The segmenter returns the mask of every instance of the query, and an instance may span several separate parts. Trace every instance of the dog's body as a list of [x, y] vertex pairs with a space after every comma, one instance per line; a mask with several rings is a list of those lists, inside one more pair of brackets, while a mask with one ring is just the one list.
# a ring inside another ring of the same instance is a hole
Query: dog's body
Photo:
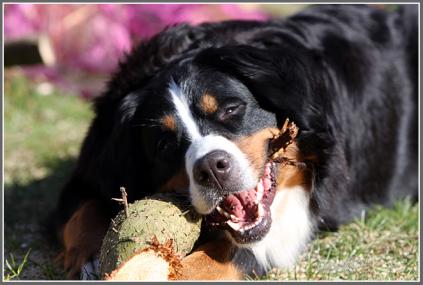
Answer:
[[[396, 199], [409, 196], [417, 200], [417, 33], [417, 6], [390, 13], [365, 6], [323, 5], [308, 9], [287, 19], [268, 22], [233, 21], [195, 26], [181, 25], [168, 29], [142, 44], [131, 53], [110, 82], [107, 92], [95, 102], [96, 116], [85, 139], [75, 171], [62, 192], [58, 207], [57, 228], [65, 247], [64, 255], [66, 268], [75, 275], [84, 263], [97, 254], [109, 222], [120, 208], [111, 197], [119, 197], [119, 187], [125, 186], [130, 202], [156, 192], [175, 191], [190, 198], [198, 212], [205, 215], [206, 220], [199, 247], [183, 260], [184, 269], [180, 279], [236, 279], [251, 273], [261, 274], [269, 267], [291, 265], [318, 228], [333, 229], [357, 216], [373, 204], [391, 205]], [[296, 123], [300, 130], [296, 141], [287, 148], [287, 156], [305, 163], [308, 167], [282, 166], [267, 162], [268, 142], [287, 117]]]

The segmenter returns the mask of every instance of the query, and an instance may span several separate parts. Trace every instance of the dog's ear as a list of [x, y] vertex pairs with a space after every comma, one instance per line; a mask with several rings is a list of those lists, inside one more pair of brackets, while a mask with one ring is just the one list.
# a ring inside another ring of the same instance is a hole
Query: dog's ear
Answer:
[[235, 77], [245, 84], [255, 97], [261, 107], [281, 116], [282, 124], [284, 119], [283, 116], [287, 116], [299, 123], [309, 113], [314, 111], [310, 106], [310, 102], [314, 101], [309, 99], [310, 95], [316, 92], [315, 87], [316, 78], [311, 69], [314, 64], [311, 57], [306, 55], [302, 52], [287, 48], [282, 49], [270, 48], [263, 49], [255, 47], [240, 45], [235, 46], [228, 46], [220, 48], [210, 48], [201, 52], [196, 58], [197, 63], [213, 67], [220, 71]]

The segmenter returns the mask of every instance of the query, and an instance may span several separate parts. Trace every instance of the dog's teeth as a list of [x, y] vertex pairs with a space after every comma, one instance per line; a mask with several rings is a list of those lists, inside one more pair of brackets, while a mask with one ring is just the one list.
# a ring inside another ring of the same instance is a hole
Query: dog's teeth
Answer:
[[227, 218], [231, 218], [231, 215], [221, 208], [222, 207], [217, 206], [216, 208], [219, 213], [223, 215]]
[[271, 171], [271, 169], [270, 165], [266, 165], [264, 173], [265, 176], [269, 176]]
[[263, 180], [261, 178], [257, 186], [256, 202], [255, 200], [256, 204], [258, 204], [260, 202], [263, 196], [264, 190], [263, 184]]
[[218, 206], [216, 208], [219, 213], [228, 217], [229, 215], [227, 212]]
[[231, 214], [230, 216], [231, 220], [235, 221], [236, 222], [240, 220], [235, 216], [236, 215]]
[[228, 221], [227, 222], [227, 223], [230, 227], [236, 231], [240, 230], [241, 229], [241, 225], [237, 223], [235, 223], [230, 220]]
[[258, 215], [260, 218], [264, 217], [265, 213], [265, 210], [262, 204], [258, 204]]
[[244, 233], [244, 229], [240, 229], [239, 231], [241, 234]]

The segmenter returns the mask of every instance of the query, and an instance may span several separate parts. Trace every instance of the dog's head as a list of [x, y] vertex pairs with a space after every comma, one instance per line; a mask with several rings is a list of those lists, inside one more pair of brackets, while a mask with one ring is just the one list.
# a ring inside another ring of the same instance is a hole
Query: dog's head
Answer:
[[[138, 81], [139, 85], [121, 99], [120, 110], [131, 115], [120, 120], [126, 120], [138, 151], [142, 153], [143, 178], [151, 181], [148, 187], [161, 192], [173, 191], [189, 196], [195, 209], [204, 216], [208, 224], [225, 230], [237, 245], [250, 247], [264, 241], [267, 247], [280, 246], [282, 235], [287, 239], [286, 246], [292, 248], [284, 252], [296, 251], [299, 245], [291, 246], [294, 240], [303, 241], [309, 234], [310, 220], [308, 215], [309, 199], [313, 176], [310, 168], [302, 169], [289, 165], [282, 166], [268, 161], [269, 143], [287, 117], [300, 127], [298, 139], [287, 148], [287, 156], [292, 159], [308, 162], [316, 159], [316, 141], [309, 145], [311, 131], [324, 124], [313, 105], [314, 99], [318, 97], [312, 65], [313, 61], [307, 54], [292, 48], [266, 48], [249, 45], [225, 45], [220, 47], [189, 49], [178, 56], [148, 70], [148, 75]], [[118, 77], [137, 76], [128, 63]]]
[[[307, 85], [299, 62], [286, 56], [285, 65], [280, 72], [286, 72], [286, 82], [271, 82], [278, 79], [279, 74], [274, 74], [264, 51], [244, 46], [236, 47], [210, 48], [181, 59], [167, 66], [146, 84], [137, 94], [144, 99], [134, 115], [134, 123], [140, 126], [137, 130], [140, 134], [141, 144], [151, 168], [151, 176], [160, 191], [183, 191], [188, 189], [192, 203], [198, 212], [205, 216], [210, 225], [219, 226], [227, 230], [238, 244], [248, 244], [262, 239], [268, 232], [272, 223], [271, 206], [275, 196], [284, 189], [298, 186], [308, 192], [311, 181], [307, 170], [301, 170], [291, 166], [282, 167], [268, 160], [268, 148], [270, 140], [277, 134], [282, 118], [295, 114], [297, 118], [302, 103], [296, 96], [303, 96], [300, 92], [306, 92]], [[304, 158], [295, 142], [289, 147], [287, 152], [290, 158], [300, 160]], [[275, 104], [284, 105], [285, 110], [278, 108]]]

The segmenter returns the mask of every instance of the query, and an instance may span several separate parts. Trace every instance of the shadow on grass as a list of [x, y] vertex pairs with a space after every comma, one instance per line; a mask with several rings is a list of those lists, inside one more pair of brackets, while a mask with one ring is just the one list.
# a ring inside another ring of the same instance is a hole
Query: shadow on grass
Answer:
[[5, 184], [4, 203], [4, 209], [5, 235], [7, 236], [8, 232], [21, 225], [30, 224], [43, 225], [48, 218], [55, 206], [61, 190], [69, 177], [75, 165], [75, 158], [71, 158], [63, 160], [58, 160], [50, 162], [48, 166], [50, 175], [42, 179], [34, 180], [25, 184]]
[[60, 251], [60, 245], [54, 241], [52, 232], [48, 232], [46, 223], [52, 216], [52, 212], [55, 208], [61, 189], [69, 178], [75, 165], [75, 158], [51, 160], [47, 166], [49, 175], [44, 178], [22, 184], [16, 183], [6, 184], [4, 188], [4, 220], [5, 224], [4, 229], [4, 240], [5, 258], [9, 260], [16, 258], [20, 263], [24, 255], [31, 251], [29, 255], [27, 264], [23, 268], [22, 273], [15, 277], [11, 274], [11, 270], [6, 267], [5, 278], [25, 280], [49, 280], [53, 279], [60, 280], [66, 279], [60, 264], [54, 261]]

